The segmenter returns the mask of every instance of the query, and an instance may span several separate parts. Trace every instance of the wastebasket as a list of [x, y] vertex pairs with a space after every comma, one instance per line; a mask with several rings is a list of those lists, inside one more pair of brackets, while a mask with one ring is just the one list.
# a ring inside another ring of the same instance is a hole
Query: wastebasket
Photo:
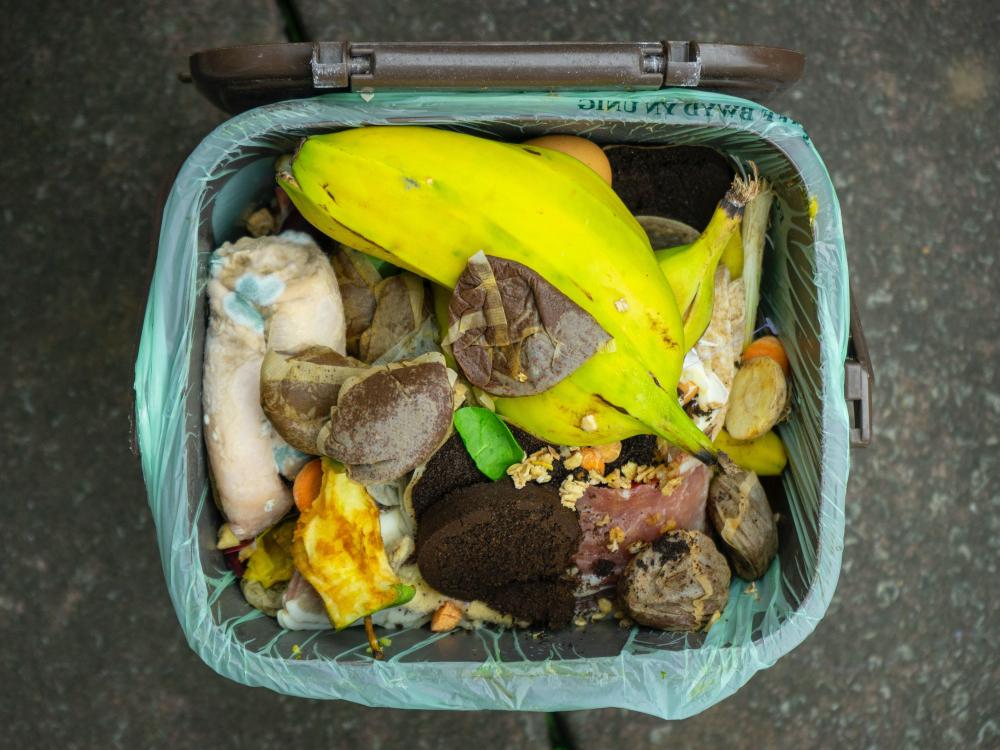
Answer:
[[[135, 373], [136, 436], [168, 589], [189, 644], [215, 671], [242, 683], [307, 697], [345, 699], [368, 705], [411, 708], [551, 710], [622, 707], [673, 719], [692, 715], [723, 699], [804, 640], [827, 610], [840, 571], [850, 445], [869, 441], [872, 374], [859, 322], [851, 313], [848, 271], [837, 196], [822, 162], [801, 125], [749, 99], [732, 97], [727, 91], [762, 98], [793, 82], [802, 71], [802, 57], [787, 50], [674, 42], [631, 44], [362, 44], [340, 42], [257, 46], [199, 53], [192, 58], [192, 76], [203, 93], [236, 115], [207, 136], [182, 165], [165, 204]], [[707, 145], [742, 163], [753, 160], [776, 189], [760, 302], [765, 315], [781, 330], [792, 366], [796, 403], [790, 420], [779, 427], [790, 460], [780, 482], [767, 488], [779, 520], [780, 552], [769, 572], [752, 587], [735, 578], [725, 613], [707, 634], [677, 634], [604, 622], [558, 632], [504, 630], [487, 626], [473, 632], [431, 633], [425, 627], [384, 632], [392, 642], [385, 662], [372, 660], [361, 629], [315, 632], [287, 631], [246, 603], [215, 544], [220, 517], [212, 501], [202, 437], [201, 376], [206, 317], [205, 282], [210, 251], [241, 234], [241, 213], [274, 190], [274, 160], [307, 135], [363, 125], [415, 123], [516, 140], [552, 133], [583, 134], [599, 143]]]

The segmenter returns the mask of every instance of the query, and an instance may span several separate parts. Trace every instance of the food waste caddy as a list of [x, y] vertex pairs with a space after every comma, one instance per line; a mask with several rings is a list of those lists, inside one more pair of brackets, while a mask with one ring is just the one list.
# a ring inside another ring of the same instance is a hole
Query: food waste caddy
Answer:
[[[621, 707], [672, 719], [693, 715], [722, 700], [804, 640], [824, 615], [838, 579], [844, 538], [844, 508], [850, 448], [870, 441], [872, 373], [857, 312], [853, 312], [838, 198], [823, 163], [802, 126], [758, 103], [797, 81], [805, 60], [796, 52], [764, 47], [683, 42], [623, 43], [331, 43], [250, 46], [201, 52], [190, 58], [193, 81], [211, 101], [234, 115], [207, 136], [185, 161], [164, 204], [135, 372], [135, 435], [170, 596], [190, 646], [215, 670], [240, 683], [306, 697], [350, 700], [364, 705], [424, 709], [501, 709], [542, 711]], [[678, 634], [604, 621], [556, 632], [483, 627], [473, 632], [432, 633], [425, 627], [379, 633], [392, 639], [385, 662], [372, 660], [362, 628], [339, 631], [288, 631], [247, 604], [215, 543], [221, 518], [213, 502], [202, 436], [202, 359], [205, 336], [207, 262], [212, 249], [241, 235], [244, 209], [274, 193], [274, 160], [306, 136], [360, 125], [435, 125], [516, 142], [551, 133], [582, 134], [600, 144], [705, 145], [744, 165], [752, 160], [776, 189], [762, 281], [761, 310], [780, 330], [791, 361], [796, 402], [790, 420], [779, 427], [790, 461], [780, 481], [766, 487], [779, 519], [779, 557], [755, 587], [732, 590], [724, 616], [706, 633]]]

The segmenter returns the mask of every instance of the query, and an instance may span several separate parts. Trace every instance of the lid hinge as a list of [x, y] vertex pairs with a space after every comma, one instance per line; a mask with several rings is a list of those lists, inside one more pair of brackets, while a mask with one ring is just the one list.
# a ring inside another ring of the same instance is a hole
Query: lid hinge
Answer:
[[[693, 43], [574, 44], [544, 43], [497, 43], [493, 44], [463, 43], [353, 43], [342, 41], [313, 43], [310, 61], [312, 84], [316, 90], [348, 90], [357, 85], [405, 88], [555, 88], [564, 87], [577, 88], [609, 86], [631, 89], [661, 88], [665, 71], [673, 74], [673, 85], [697, 86], [701, 69], [699, 60], [690, 58], [690, 51], [697, 49]], [[664, 53], [673, 45], [673, 58]]]
[[698, 43], [693, 41], [664, 41], [663, 45], [665, 57], [664, 86], [698, 87], [701, 81], [702, 69], [702, 63]]
[[[350, 42], [342, 42], [318, 42], [313, 44], [311, 62], [312, 80], [314, 89], [348, 89], [350, 82], [350, 74], [363, 71], [354, 70], [354, 61], [350, 56]], [[364, 61], [359, 61], [359, 69]]]
[[871, 441], [872, 419], [872, 412], [871, 373], [860, 363], [856, 361], [847, 361], [845, 365], [845, 397], [849, 407], [850, 433], [851, 446], [868, 447]]

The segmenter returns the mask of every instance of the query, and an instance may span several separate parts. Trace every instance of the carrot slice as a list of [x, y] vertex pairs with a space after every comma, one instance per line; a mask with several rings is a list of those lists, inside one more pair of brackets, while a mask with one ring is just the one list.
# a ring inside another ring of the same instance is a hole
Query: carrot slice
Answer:
[[778, 363], [781, 367], [786, 377], [790, 374], [790, 367], [788, 358], [783, 346], [778, 338], [774, 336], [764, 336], [752, 342], [744, 351], [742, 357], [743, 363], [755, 358], [763, 356], [769, 357]]
[[323, 476], [321, 459], [317, 458], [306, 464], [297, 474], [293, 483], [293, 496], [295, 504], [300, 512], [304, 512], [320, 494]]

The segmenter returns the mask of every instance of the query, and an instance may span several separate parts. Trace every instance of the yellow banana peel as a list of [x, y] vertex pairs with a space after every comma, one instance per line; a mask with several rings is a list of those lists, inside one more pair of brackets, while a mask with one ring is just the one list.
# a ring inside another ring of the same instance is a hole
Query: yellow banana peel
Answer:
[[307, 138], [291, 161], [279, 168], [278, 181], [307, 220], [339, 241], [451, 288], [476, 252], [516, 261], [533, 269], [591, 315], [614, 339], [614, 350], [601, 352], [563, 382], [528, 403], [501, 404], [515, 399], [497, 399], [497, 411], [550, 443], [586, 444], [584, 434], [576, 441], [565, 439], [576, 433], [592, 433], [596, 443], [645, 431], [637, 421], [686, 450], [708, 457], [714, 449], [676, 402], [676, 389], [685, 350], [684, 328], [674, 297], [640, 228], [610, 187], [571, 157], [546, 149], [508, 144], [437, 129], [417, 127], [369, 127]]
[[725, 429], [722, 429], [713, 443], [718, 450], [726, 453], [737, 465], [746, 470], [754, 472], [760, 476], [776, 476], [781, 474], [787, 464], [787, 455], [780, 437], [772, 430], [753, 440], [747, 441], [738, 441], [732, 438]]

